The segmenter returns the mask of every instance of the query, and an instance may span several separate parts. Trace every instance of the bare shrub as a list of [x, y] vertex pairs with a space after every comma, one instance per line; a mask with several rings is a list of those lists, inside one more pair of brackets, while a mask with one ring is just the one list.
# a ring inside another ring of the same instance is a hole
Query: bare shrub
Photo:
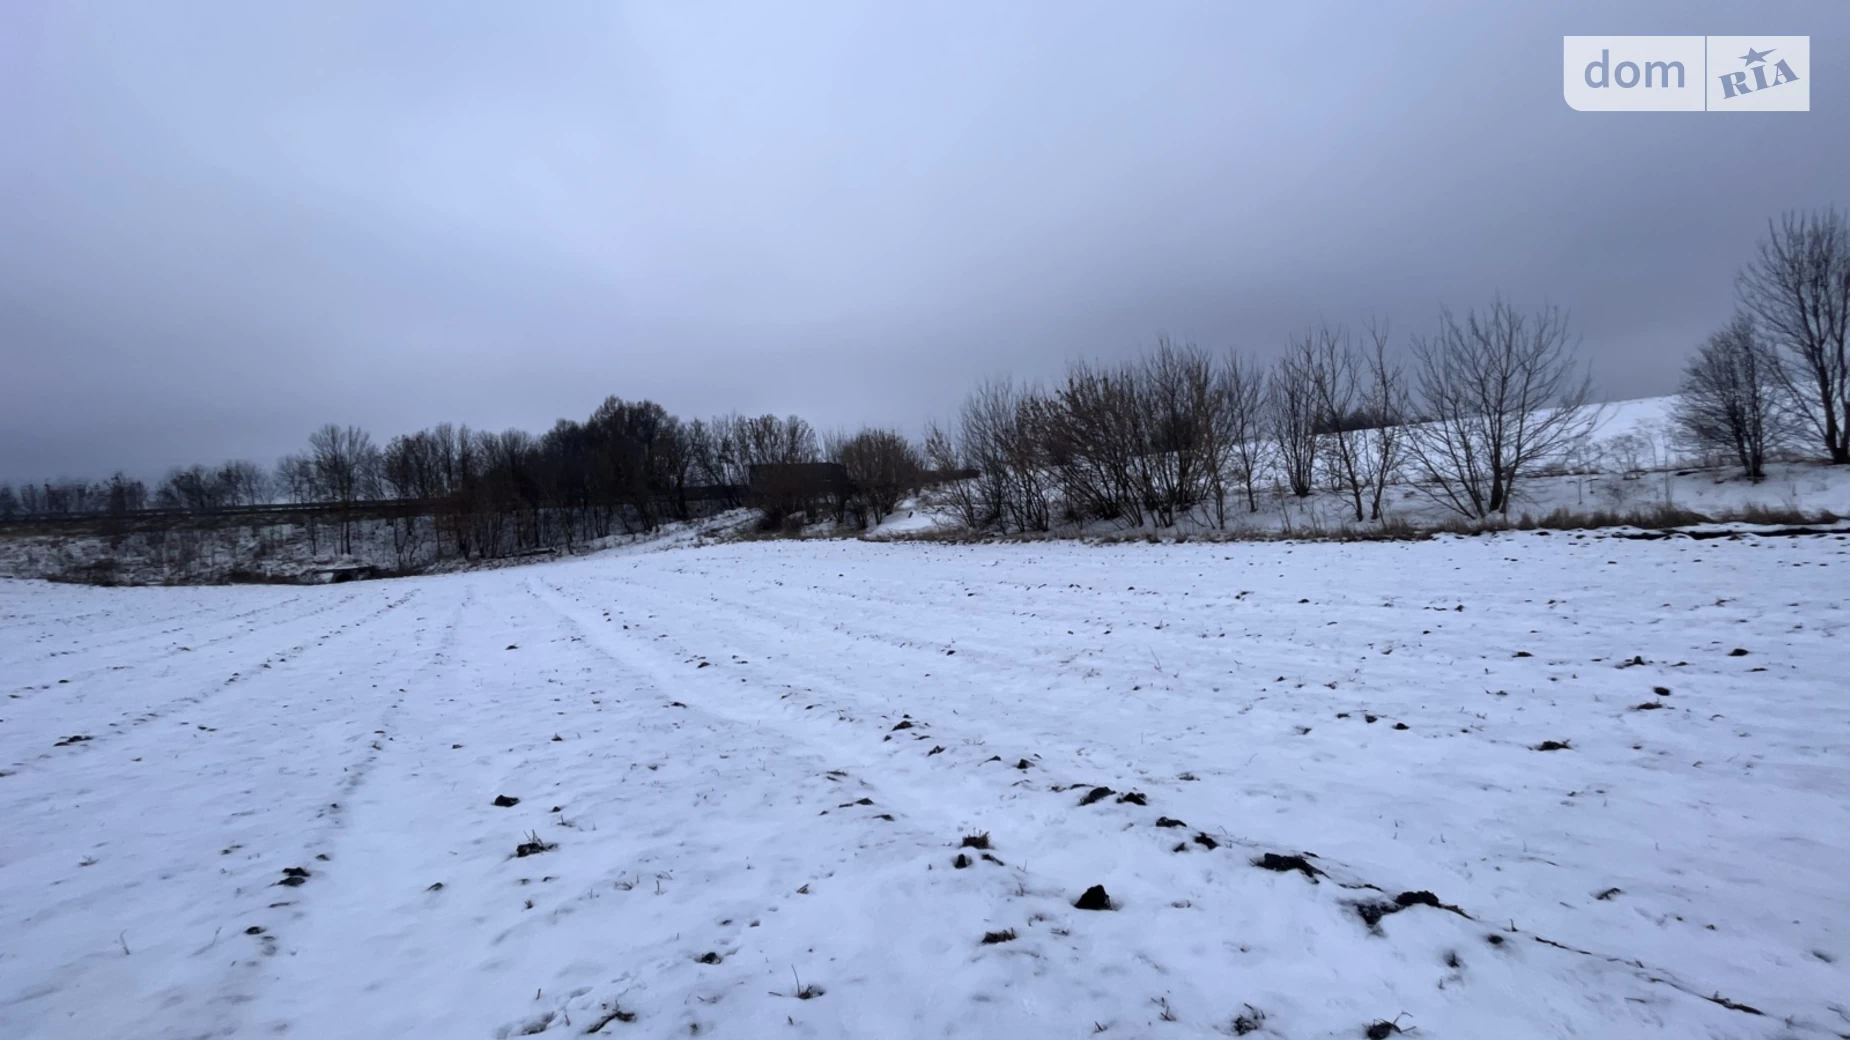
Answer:
[[847, 509], [862, 528], [873, 526], [896, 509], [900, 501], [918, 489], [924, 464], [920, 454], [903, 435], [887, 429], [864, 429], [858, 433], [832, 444], [829, 453], [832, 460], [842, 465], [852, 486]]

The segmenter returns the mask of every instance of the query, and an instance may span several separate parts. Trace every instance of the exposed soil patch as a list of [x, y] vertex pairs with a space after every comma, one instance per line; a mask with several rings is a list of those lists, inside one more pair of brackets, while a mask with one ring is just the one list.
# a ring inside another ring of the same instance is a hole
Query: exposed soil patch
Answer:
[[1292, 871], [1300, 872], [1314, 883], [1323, 872], [1312, 865], [1302, 855], [1282, 855], [1274, 853], [1266, 853], [1253, 862], [1253, 866], [1280, 873]]
[[1354, 904], [1354, 909], [1371, 930], [1376, 930], [1381, 919], [1415, 906], [1424, 906], [1448, 911], [1469, 918], [1459, 907], [1441, 902], [1434, 893], [1426, 890], [1411, 890], [1399, 893], [1392, 902], [1382, 901], [1371, 901]]

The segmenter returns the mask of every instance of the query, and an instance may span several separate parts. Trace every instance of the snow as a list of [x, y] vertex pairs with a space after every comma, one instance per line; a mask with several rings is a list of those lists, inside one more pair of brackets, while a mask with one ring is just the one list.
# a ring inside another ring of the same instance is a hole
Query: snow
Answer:
[[[762, 542], [618, 553], [535, 566], [323, 587], [98, 588], [0, 580], [0, 1036], [15, 1037], [491, 1037], [523, 1035], [794, 1037], [1212, 1037], [1349, 1038], [1389, 1021], [1422, 1038], [1832, 1037], [1850, 1033], [1850, 705], [1842, 693], [1850, 535], [1639, 540], [1555, 532], [1395, 543], [1121, 545]], [[1423, 890], [1459, 912], [1417, 904], [1367, 924], [1355, 906]], [[1308, 854], [1319, 878], [1253, 866], [1263, 854]], [[1115, 910], [1074, 908], [1090, 885], [1105, 886]], [[985, 832], [995, 863], [959, 842]], [[552, 848], [517, 858], [531, 836]]]

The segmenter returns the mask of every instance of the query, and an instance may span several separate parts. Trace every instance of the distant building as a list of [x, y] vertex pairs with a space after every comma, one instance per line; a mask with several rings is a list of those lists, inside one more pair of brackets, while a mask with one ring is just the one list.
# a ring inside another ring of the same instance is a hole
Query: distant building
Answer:
[[753, 497], [792, 497], [802, 499], [841, 496], [851, 493], [852, 487], [845, 467], [838, 463], [815, 463], [771, 464], [753, 465], [748, 468], [748, 490]]

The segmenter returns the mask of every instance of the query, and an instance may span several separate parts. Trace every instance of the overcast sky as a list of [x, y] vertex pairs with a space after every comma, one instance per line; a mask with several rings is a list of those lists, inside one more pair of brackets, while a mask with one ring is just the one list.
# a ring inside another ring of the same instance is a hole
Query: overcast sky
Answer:
[[[1571, 309], [1600, 390], [1611, 398], [1667, 392], [1692, 346], [1728, 316], [1734, 268], [1781, 209], [1850, 203], [1850, 4], [1765, 2], [1330, 3], [815, 0], [768, 2], [263, 2], [0, 2], [0, 479], [158, 473], [169, 465], [246, 456], [269, 464], [325, 421], [364, 425], [379, 441], [439, 421], [543, 430], [559, 417], [583, 418], [605, 395], [655, 399], [680, 416], [796, 411], [824, 429], [879, 421], [915, 433], [989, 373], [1053, 378], [1071, 357], [1127, 357], [1159, 335], [1268, 354], [1308, 320], [1390, 318], [1398, 334], [1428, 327], [1439, 303], [1555, 302]], [[1562, 100], [1561, 35], [1755, 33], [1812, 36], [1810, 114], [1577, 113]]]

